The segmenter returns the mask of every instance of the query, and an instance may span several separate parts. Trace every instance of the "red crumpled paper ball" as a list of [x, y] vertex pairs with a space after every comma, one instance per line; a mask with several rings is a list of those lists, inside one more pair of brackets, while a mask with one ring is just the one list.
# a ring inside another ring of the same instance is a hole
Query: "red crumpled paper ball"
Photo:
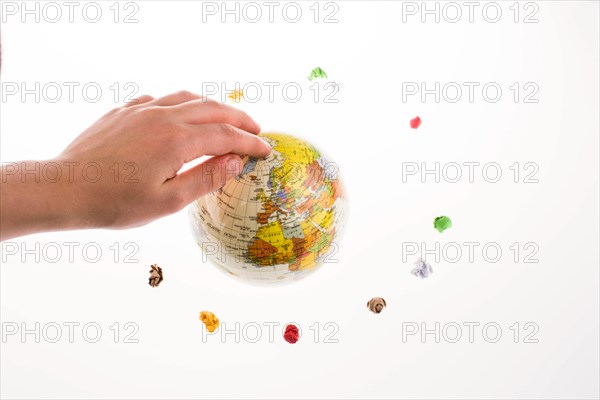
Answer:
[[413, 129], [417, 129], [421, 124], [421, 120], [419, 116], [418, 116], [410, 120], [410, 127]]
[[296, 326], [292, 324], [288, 324], [285, 329], [284, 335], [284, 339], [289, 343], [294, 344], [299, 340], [299, 330]]

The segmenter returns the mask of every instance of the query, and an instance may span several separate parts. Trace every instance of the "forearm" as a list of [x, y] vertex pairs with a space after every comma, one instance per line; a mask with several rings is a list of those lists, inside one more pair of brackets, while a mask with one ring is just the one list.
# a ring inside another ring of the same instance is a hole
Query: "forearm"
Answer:
[[[74, 217], [75, 211], [76, 192], [70, 189], [62, 177], [56, 180], [56, 168], [43, 168], [51, 162], [47, 161], [22, 161], [21, 162], [3, 164], [0, 182], [0, 240], [5, 240], [19, 236], [40, 232], [71, 229], [75, 227], [76, 221]], [[46, 174], [42, 171], [50, 171]]]

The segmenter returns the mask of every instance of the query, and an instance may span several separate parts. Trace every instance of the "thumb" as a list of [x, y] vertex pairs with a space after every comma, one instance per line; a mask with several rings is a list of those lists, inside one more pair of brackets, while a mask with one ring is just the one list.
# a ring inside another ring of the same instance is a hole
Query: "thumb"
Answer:
[[243, 162], [240, 156], [233, 153], [214, 157], [180, 174], [170, 181], [170, 185], [172, 185], [170, 189], [177, 192], [189, 203], [199, 198], [224, 186], [227, 180], [239, 175], [243, 168]]

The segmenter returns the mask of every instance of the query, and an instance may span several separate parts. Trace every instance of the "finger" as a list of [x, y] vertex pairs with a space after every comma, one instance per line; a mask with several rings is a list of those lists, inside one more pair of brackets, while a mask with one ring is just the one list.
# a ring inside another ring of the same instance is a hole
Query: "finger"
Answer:
[[241, 110], [235, 108], [228, 105], [212, 101], [207, 102], [203, 100], [193, 100], [179, 105], [175, 107], [180, 113], [180, 117], [186, 122], [192, 124], [228, 124], [254, 134], [260, 133], [261, 128], [248, 114]]
[[[171, 197], [183, 198], [184, 204], [188, 204], [198, 198], [216, 190], [225, 185], [226, 181], [239, 175], [243, 168], [243, 161], [238, 155], [232, 154], [227, 154], [220, 156], [214, 157], [178, 175], [164, 184], [165, 190], [169, 191]], [[171, 195], [177, 192], [177, 197]]]
[[203, 96], [192, 93], [188, 91], [179, 91], [157, 99], [152, 102], [153, 105], [162, 106], [173, 106], [195, 100], [202, 100], [206, 102], [212, 101]]
[[139, 97], [127, 102], [124, 106], [124, 107], [128, 107], [142, 104], [147, 103], [155, 99], [154, 98], [154, 97], [147, 95], [143, 95]]
[[254, 157], [265, 157], [270, 154], [271, 147], [268, 143], [257, 136], [230, 125], [224, 124], [214, 124], [192, 125], [188, 124], [182, 136], [185, 148], [184, 153], [185, 163], [205, 155], [216, 156], [231, 153], [247, 155]]

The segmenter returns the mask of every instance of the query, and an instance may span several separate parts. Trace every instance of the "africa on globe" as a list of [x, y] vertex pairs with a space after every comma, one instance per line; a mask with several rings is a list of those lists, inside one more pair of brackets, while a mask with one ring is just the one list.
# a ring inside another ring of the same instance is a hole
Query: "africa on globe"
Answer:
[[262, 159], [244, 157], [244, 166], [240, 175], [227, 181], [222, 188], [195, 201], [188, 210], [196, 240], [205, 257], [229, 274], [245, 280], [260, 283], [272, 283], [292, 281], [302, 278], [317, 268], [326, 258], [327, 253], [337, 245], [345, 222], [345, 199], [337, 165], [326, 159], [314, 146], [303, 140], [290, 135], [274, 133], [264, 133], [259, 135], [272, 146], [271, 155]]

